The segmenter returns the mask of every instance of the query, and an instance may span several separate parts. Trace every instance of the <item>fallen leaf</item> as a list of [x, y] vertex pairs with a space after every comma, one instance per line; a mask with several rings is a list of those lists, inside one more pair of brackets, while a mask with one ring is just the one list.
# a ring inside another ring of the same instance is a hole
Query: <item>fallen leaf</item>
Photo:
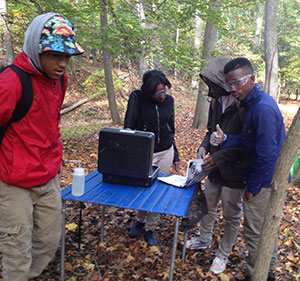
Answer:
[[77, 228], [77, 224], [73, 223], [69, 223], [71, 224], [68, 224], [64, 227], [68, 230], [72, 230]]

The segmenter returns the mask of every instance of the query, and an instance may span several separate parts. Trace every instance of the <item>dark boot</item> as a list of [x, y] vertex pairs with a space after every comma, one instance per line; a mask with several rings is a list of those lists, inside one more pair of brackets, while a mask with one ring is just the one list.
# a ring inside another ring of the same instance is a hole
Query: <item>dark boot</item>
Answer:
[[158, 246], [158, 243], [154, 232], [150, 230], [151, 231], [146, 231], [144, 237], [149, 247], [154, 246]]
[[273, 271], [272, 273], [271, 269], [268, 274], [268, 276], [267, 281], [275, 281], [275, 275]]
[[140, 222], [136, 221], [131, 228], [130, 231], [129, 235], [133, 238], [141, 234], [141, 233], [143, 229], [145, 224]]

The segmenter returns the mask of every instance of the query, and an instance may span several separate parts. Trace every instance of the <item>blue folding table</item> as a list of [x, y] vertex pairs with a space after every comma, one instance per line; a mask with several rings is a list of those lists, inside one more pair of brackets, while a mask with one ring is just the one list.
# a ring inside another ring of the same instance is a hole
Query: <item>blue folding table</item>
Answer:
[[[172, 215], [176, 215], [176, 220], [174, 238], [171, 262], [169, 280], [173, 280], [175, 260], [177, 246], [179, 222], [180, 218], [186, 216], [191, 202], [196, 189], [196, 185], [192, 185], [184, 189], [169, 185], [157, 180], [153, 184], [151, 187], [143, 187], [106, 183], [102, 181], [102, 175], [96, 170], [86, 176], [85, 181], [85, 192], [83, 196], [77, 197], [71, 195], [71, 185], [64, 189], [61, 194], [63, 202], [63, 229], [61, 251], [61, 280], [64, 281], [64, 266], [65, 244], [65, 215], [66, 211], [65, 202], [67, 200], [100, 204], [102, 205], [101, 241], [103, 241], [104, 235], [104, 218], [105, 206], [110, 206], [154, 212]], [[183, 256], [185, 256], [187, 233], [185, 233]], [[158, 176], [165, 176], [161, 174]]]

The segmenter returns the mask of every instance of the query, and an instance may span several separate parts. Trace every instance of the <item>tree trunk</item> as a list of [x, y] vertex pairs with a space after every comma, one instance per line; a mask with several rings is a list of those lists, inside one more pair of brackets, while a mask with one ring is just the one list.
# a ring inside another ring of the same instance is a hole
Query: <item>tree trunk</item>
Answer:
[[251, 281], [258, 281], [267, 280], [267, 277], [273, 249], [275, 236], [279, 228], [281, 216], [285, 201], [288, 182], [289, 171], [299, 148], [300, 130], [300, 108], [297, 113], [290, 128], [276, 164], [272, 184], [271, 194], [266, 213], [264, 223], [262, 228], [258, 252], [254, 269], [254, 271]]
[[[199, 88], [197, 101], [194, 118], [192, 128], [196, 128], [200, 130], [204, 129], [207, 125], [209, 105], [207, 98], [202, 95], [208, 90], [204, 90], [204, 86], [202, 82]], [[209, 18], [206, 23], [203, 47], [202, 62], [202, 68], [209, 61], [211, 57], [211, 53], [215, 48], [216, 43], [217, 39], [217, 29], [215, 24], [210, 23], [210, 21], [214, 21], [215, 19], [211, 19]], [[217, 11], [217, 7], [221, 0], [213, 0], [212, 3], [211, 9]], [[216, 17], [218, 17], [218, 13], [216, 13]]]
[[[179, 43], [180, 30], [179, 23], [176, 29], [175, 45], [175, 52], [177, 53], [178, 41]], [[178, 73], [177, 69], [177, 65], [175, 65], [174, 73], [175, 79], [177, 79]], [[178, 14], [179, 14], [181, 9], [181, 5], [179, 3], [177, 10]], [[176, 56], [176, 64], [178, 60], [177, 54]]]
[[277, 0], [269, 0], [266, 2], [265, 11], [265, 62], [266, 66], [265, 81], [265, 91], [271, 95], [277, 101], [277, 93], [278, 71], [278, 60], [277, 39], [276, 22], [277, 4]]
[[196, 128], [200, 130], [205, 129], [207, 125], [208, 116], [209, 104], [208, 100], [207, 99], [204, 95], [207, 91], [207, 89], [205, 89], [205, 86], [202, 82], [199, 87], [198, 93], [196, 106], [194, 118], [192, 126], [192, 128]]
[[102, 34], [103, 35], [102, 39], [104, 43], [103, 54], [104, 71], [105, 75], [105, 81], [108, 98], [110, 113], [111, 111], [111, 116], [114, 124], [121, 124], [121, 120], [118, 112], [117, 107], [115, 96], [113, 80], [112, 74], [112, 70], [111, 57], [109, 52], [105, 46], [105, 37], [104, 35], [106, 31], [107, 23], [107, 10], [104, 2], [102, 4], [101, 22]]
[[62, 109], [60, 113], [62, 115], [63, 115], [71, 111], [84, 104], [91, 100], [93, 97], [92, 98], [88, 97], [90, 98], [86, 98], [69, 106]]
[[[144, 49], [146, 43], [143, 39], [141, 42], [141, 44], [143, 47], [143, 51], [140, 58], [139, 59], [139, 75], [141, 79], [143, 75], [146, 72], [148, 64], [147, 60], [145, 57], [146, 53], [145, 55]], [[139, 0], [137, 4], [138, 6], [138, 12], [139, 18], [141, 21], [141, 25], [144, 30], [146, 27], [145, 18], [146, 20], [145, 13], [144, 2], [143, 0]]]
[[15, 57], [14, 53], [12, 37], [9, 29], [8, 22], [6, 19], [7, 11], [6, 0], [1, 0], [0, 3], [0, 20], [2, 24], [4, 33], [4, 40], [5, 44], [6, 54], [4, 58], [0, 63], [0, 66], [6, 66], [10, 64], [14, 61]]
[[255, 39], [255, 45], [254, 50], [257, 52], [259, 52], [260, 44], [261, 46], [261, 41], [263, 22], [263, 5], [262, 3], [258, 3], [258, 12], [256, 20], [256, 24]]
[[197, 66], [193, 68], [193, 75], [191, 83], [191, 93], [196, 96], [197, 92], [198, 92], [197, 89], [199, 90], [199, 84], [200, 60], [200, 47], [201, 43], [202, 27], [202, 21], [199, 15], [199, 11], [197, 9], [195, 16], [195, 31], [194, 48], [196, 49], [196, 53], [194, 55], [195, 61], [197, 65]]
[[98, 67], [99, 65], [98, 61], [97, 60], [97, 49], [93, 48], [91, 51], [92, 56], [93, 64], [94, 67]]

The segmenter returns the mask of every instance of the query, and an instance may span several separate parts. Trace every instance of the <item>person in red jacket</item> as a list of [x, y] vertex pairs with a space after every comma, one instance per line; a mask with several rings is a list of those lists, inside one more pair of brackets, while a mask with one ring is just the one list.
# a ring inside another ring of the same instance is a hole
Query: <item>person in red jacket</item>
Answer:
[[[10, 124], [2, 140], [0, 147], [0, 251], [3, 255], [2, 260], [2, 275], [3, 281], [24, 281], [39, 275], [55, 255], [61, 236], [61, 205], [59, 172], [62, 159], [62, 146], [59, 127], [60, 112], [67, 86], [67, 75], [65, 71], [71, 56], [82, 54], [84, 50], [75, 42], [73, 25], [63, 16], [55, 13], [46, 13], [35, 18], [27, 28], [22, 52], [16, 57], [14, 64], [30, 75], [33, 88], [33, 102], [27, 114], [20, 120]], [[0, 76], [0, 127], [4, 126], [10, 119], [16, 106], [22, 95], [22, 86], [19, 78], [12, 68], [8, 67]], [[60, 80], [61, 76], [64, 76], [63, 88]]]

